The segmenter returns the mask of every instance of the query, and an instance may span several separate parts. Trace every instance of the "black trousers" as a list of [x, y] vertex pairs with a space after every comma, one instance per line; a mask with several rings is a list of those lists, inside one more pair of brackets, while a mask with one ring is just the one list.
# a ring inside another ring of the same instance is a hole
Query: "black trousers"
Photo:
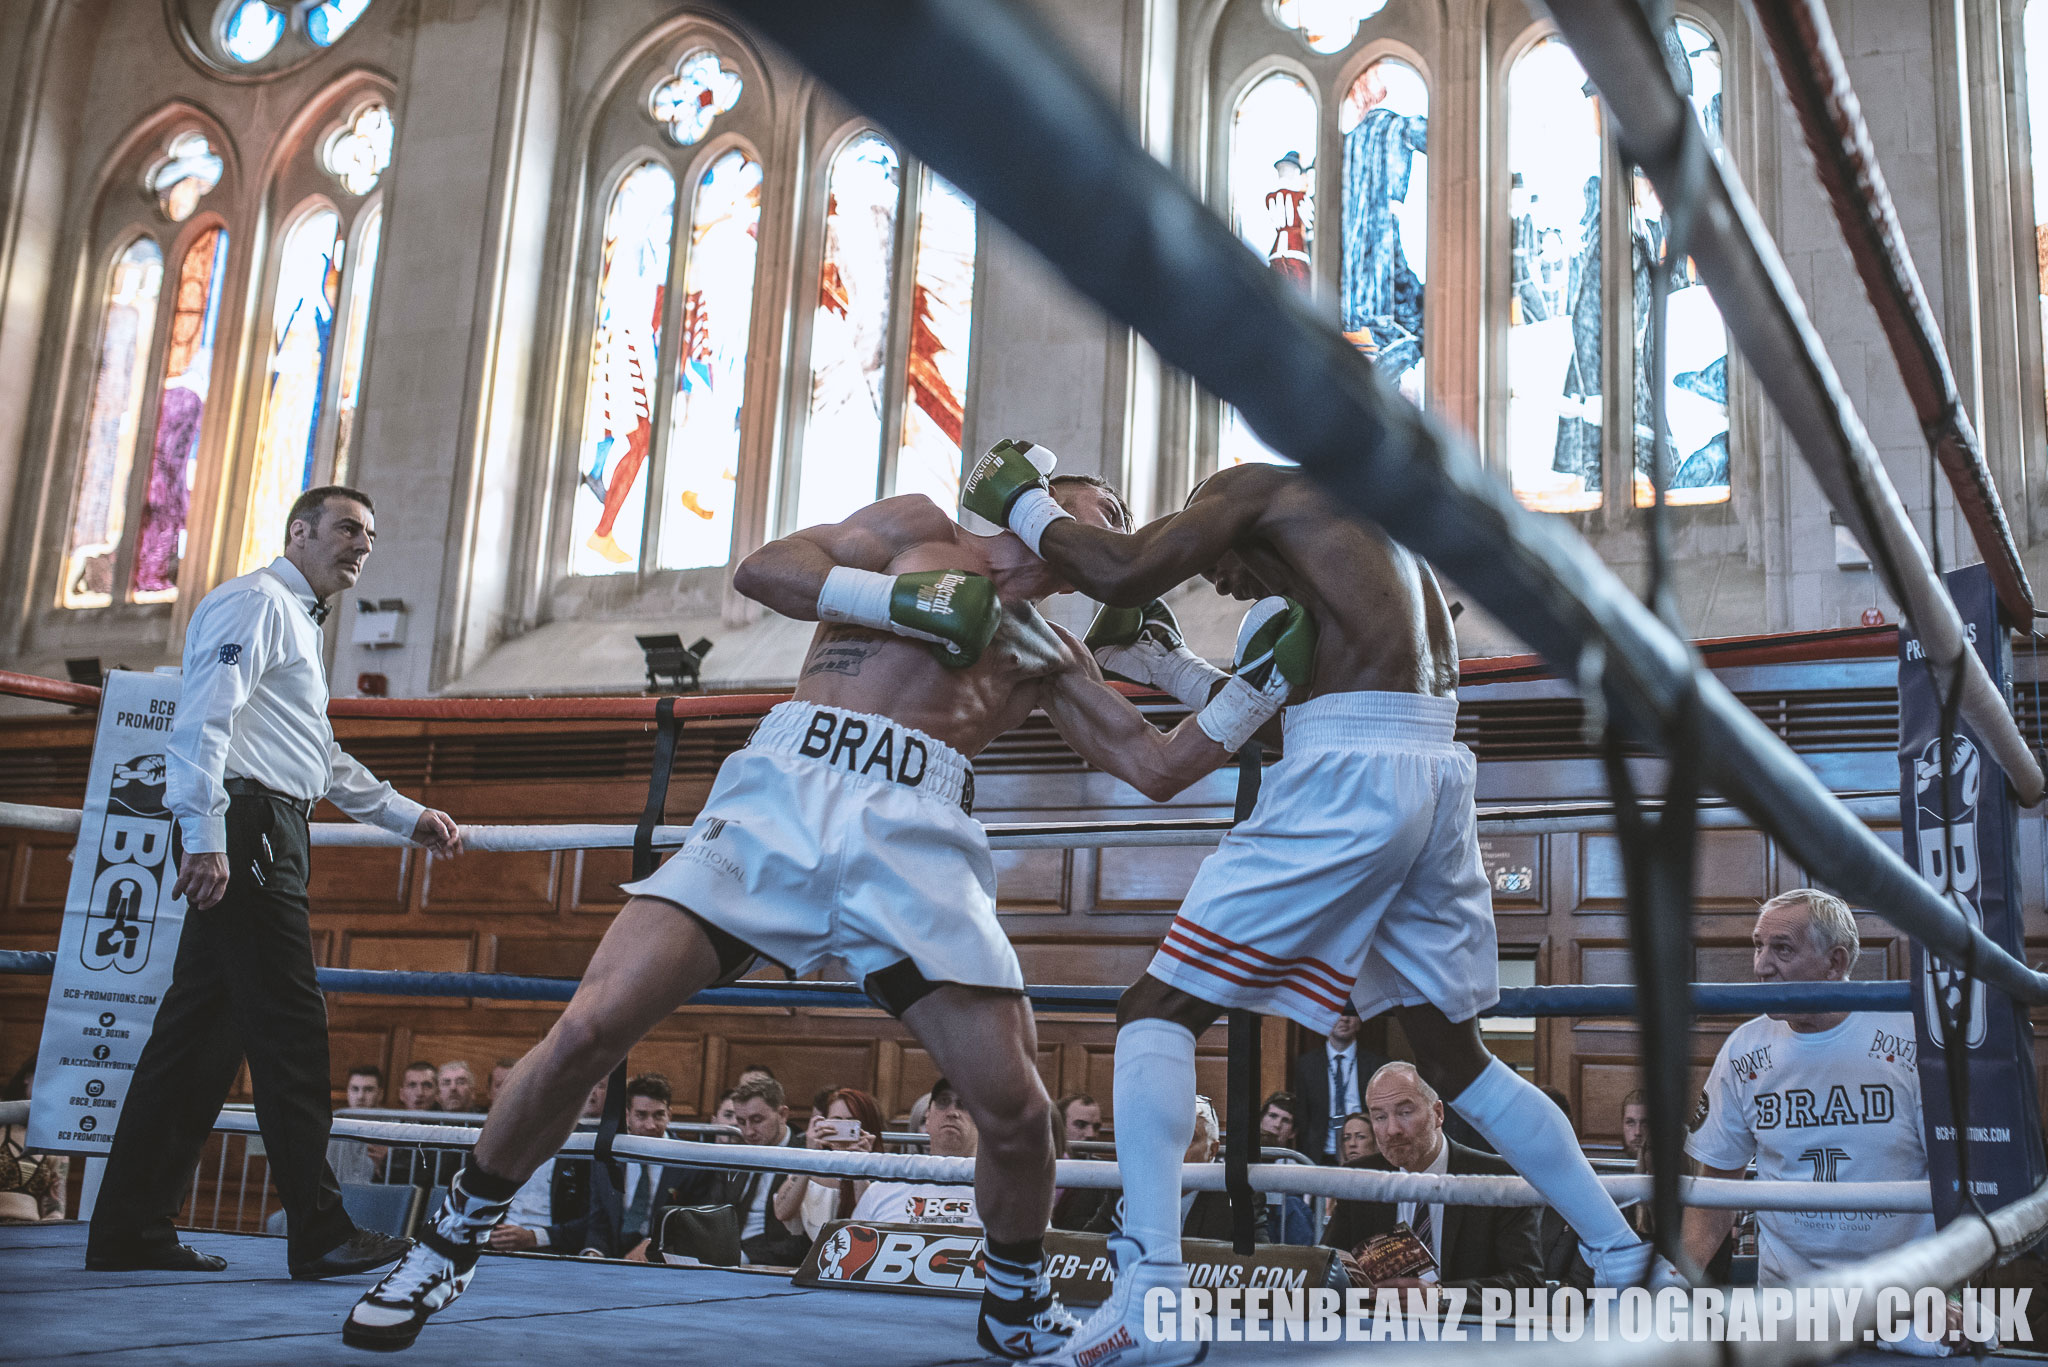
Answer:
[[309, 1262], [346, 1240], [355, 1232], [325, 1154], [331, 1126], [329, 1047], [325, 1001], [316, 980], [308, 917], [309, 838], [304, 812], [282, 798], [234, 794], [226, 817], [229, 884], [221, 902], [205, 910], [188, 909], [169, 990], [162, 1000], [124, 1103], [90, 1228], [88, 1255], [111, 1256], [168, 1249], [177, 1242], [174, 1224], [210, 1130], [246, 1056], [270, 1174], [287, 1212], [289, 1262]]

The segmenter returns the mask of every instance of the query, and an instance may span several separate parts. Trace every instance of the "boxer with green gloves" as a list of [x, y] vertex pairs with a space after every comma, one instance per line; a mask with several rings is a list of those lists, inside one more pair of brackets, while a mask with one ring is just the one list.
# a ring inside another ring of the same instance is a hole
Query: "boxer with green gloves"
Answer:
[[1005, 438], [990, 449], [969, 472], [962, 486], [962, 504], [965, 509], [1015, 533], [1035, 554], [1041, 554], [1042, 535], [1053, 522], [1072, 518], [1053, 496], [1048, 478], [1057, 463], [1053, 453], [1036, 443]]
[[936, 645], [933, 655], [947, 668], [964, 668], [976, 663], [1002, 622], [1002, 608], [992, 581], [982, 575], [953, 570], [920, 571], [894, 576], [840, 565], [830, 571], [816, 601], [818, 620], [881, 630]]
[[1275, 595], [1253, 604], [1240, 627], [1234, 674], [1228, 674], [1194, 655], [1184, 643], [1176, 620], [1163, 601], [1155, 600], [1141, 609], [1106, 608], [1091, 627], [1086, 642], [1103, 669], [1134, 682], [1161, 689], [1197, 712], [1197, 723], [1216, 743], [1235, 753], [1292, 697], [1306, 690], [1312, 681], [1316, 644], [1315, 624], [1302, 605]]

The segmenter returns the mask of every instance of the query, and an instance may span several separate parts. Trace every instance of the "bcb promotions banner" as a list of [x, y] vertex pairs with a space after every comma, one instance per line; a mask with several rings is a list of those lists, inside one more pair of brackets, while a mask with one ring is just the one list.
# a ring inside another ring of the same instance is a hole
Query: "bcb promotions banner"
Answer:
[[[2031, 1029], [2024, 1007], [1913, 942], [1911, 967], [1929, 1173], [1937, 1224], [1947, 1224], [1963, 1206], [1948, 1071], [1960, 1061], [1967, 1069], [1968, 1155], [1972, 1186], [1987, 1212], [2032, 1192], [2048, 1176], [2038, 1115]], [[2017, 854], [2017, 806], [2003, 774], [1967, 721], [1958, 721], [1944, 794], [1940, 702], [1919, 639], [1901, 626], [1899, 678], [1902, 842], [1907, 859], [1937, 892], [1947, 888], [1951, 904], [1995, 943], [2025, 961]], [[1989, 573], [1981, 564], [1945, 576], [1973, 648], [2010, 703], [2011, 658]], [[1943, 1010], [1959, 1014], [1962, 1040], [1947, 1040]]]
[[150, 1031], [158, 1003], [170, 981], [185, 905], [171, 895], [176, 873], [171, 855], [173, 824], [165, 799], [167, 742], [181, 684], [179, 676], [115, 671], [106, 680], [39, 1053], [27, 1145], [32, 1149], [99, 1155], [108, 1152], [128, 1082]]

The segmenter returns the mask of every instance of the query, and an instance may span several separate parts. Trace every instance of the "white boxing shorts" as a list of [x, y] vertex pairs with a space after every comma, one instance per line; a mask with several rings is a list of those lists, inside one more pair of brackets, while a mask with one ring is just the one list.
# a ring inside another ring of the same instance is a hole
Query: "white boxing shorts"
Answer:
[[1365, 1019], [1396, 1005], [1434, 1005], [1453, 1021], [1467, 1020], [1499, 1000], [1498, 959], [1490, 891], [1478, 848], [1474, 804], [1476, 760], [1454, 737], [1457, 701], [1408, 693], [1352, 692], [1318, 697], [1284, 712], [1284, 757], [1266, 770], [1254, 810], [1205, 861], [1149, 969], [1150, 975], [1213, 1004], [1288, 1016], [1317, 1034], [1328, 1034], [1348, 995]]
[[745, 748], [725, 760], [687, 843], [649, 878], [623, 886], [627, 893], [672, 902], [799, 975], [834, 957], [882, 997], [870, 975], [900, 983], [910, 966], [929, 983], [949, 982], [1023, 991], [1019, 962], [995, 915], [995, 873], [985, 831], [971, 815], [972, 769], [966, 757], [932, 736], [881, 716], [788, 701], [767, 713]]

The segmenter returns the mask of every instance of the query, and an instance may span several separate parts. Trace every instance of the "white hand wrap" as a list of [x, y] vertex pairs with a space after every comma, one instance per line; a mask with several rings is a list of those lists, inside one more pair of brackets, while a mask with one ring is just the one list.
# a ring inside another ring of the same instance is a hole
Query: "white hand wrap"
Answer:
[[1021, 539], [1034, 554], [1043, 558], [1040, 543], [1045, 530], [1056, 521], [1072, 518], [1046, 490], [1034, 487], [1023, 491], [1012, 505], [1007, 515], [1008, 528]]
[[1256, 732], [1280, 710], [1282, 698], [1268, 696], [1240, 677], [1233, 676], [1225, 687], [1197, 714], [1197, 721], [1202, 730], [1224, 748], [1234, 754], [1250, 741]]
[[1195, 712], [1207, 706], [1216, 683], [1230, 677], [1227, 673], [1195, 655], [1184, 645], [1166, 647], [1153, 640], [1141, 639], [1128, 645], [1098, 647], [1094, 653], [1097, 660], [1106, 670], [1166, 692]]
[[820, 621], [849, 624], [889, 631], [897, 630], [889, 614], [895, 579], [887, 574], [840, 566], [830, 571], [817, 599], [817, 613]]

